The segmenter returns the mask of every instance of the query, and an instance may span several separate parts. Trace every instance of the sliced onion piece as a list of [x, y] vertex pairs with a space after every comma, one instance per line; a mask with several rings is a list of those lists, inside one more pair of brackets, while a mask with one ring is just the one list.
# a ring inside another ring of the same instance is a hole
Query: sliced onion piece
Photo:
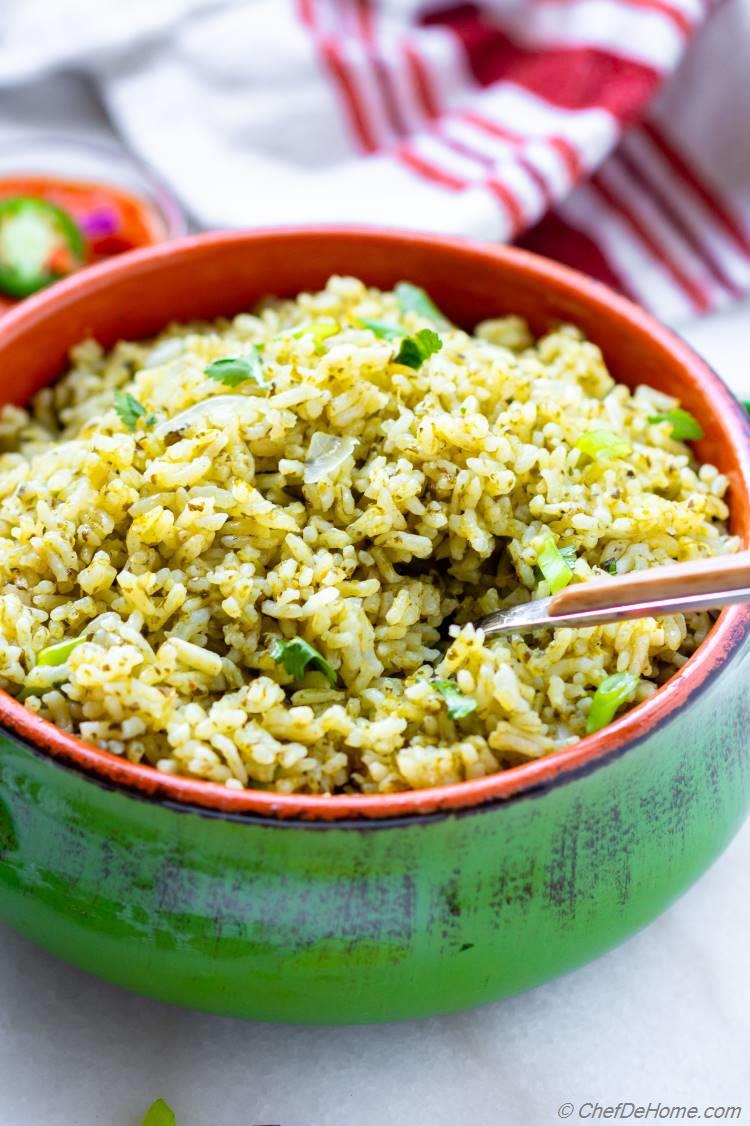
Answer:
[[241, 395], [219, 395], [201, 401], [155, 426], [152, 432], [155, 437], [160, 438], [167, 434], [193, 425], [203, 419], [207, 418], [214, 422], [222, 423], [229, 422], [236, 414], [239, 407], [253, 401], [253, 397]]
[[305, 484], [312, 484], [317, 483], [331, 474], [351, 456], [359, 443], [358, 439], [351, 437], [342, 438], [317, 431], [312, 437], [304, 467], [303, 479]]
[[183, 353], [184, 349], [184, 339], [179, 337], [170, 337], [162, 341], [153, 347], [145, 358], [143, 366], [146, 369], [158, 367], [175, 359]]

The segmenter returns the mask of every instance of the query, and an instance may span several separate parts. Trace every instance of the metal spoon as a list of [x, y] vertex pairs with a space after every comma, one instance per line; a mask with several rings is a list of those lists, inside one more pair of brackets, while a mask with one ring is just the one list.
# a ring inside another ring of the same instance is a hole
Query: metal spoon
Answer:
[[558, 626], [582, 627], [631, 619], [719, 608], [737, 603], [750, 602], [750, 551], [737, 554], [634, 572], [618, 577], [573, 585], [550, 597], [536, 600], [491, 614], [476, 623], [486, 636], [515, 632], [531, 631]]

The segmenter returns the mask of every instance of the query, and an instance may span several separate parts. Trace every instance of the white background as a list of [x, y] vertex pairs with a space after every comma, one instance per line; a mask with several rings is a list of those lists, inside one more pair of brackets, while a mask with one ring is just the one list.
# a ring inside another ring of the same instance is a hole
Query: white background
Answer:
[[[55, 961], [0, 925], [0, 1126], [137, 1126], [149, 1102], [161, 1095], [175, 1108], [178, 1126], [472, 1126], [542, 1126], [559, 1121], [557, 1108], [566, 1101], [574, 1104], [573, 1123], [585, 1101], [684, 1104], [697, 1106], [744, 1105], [741, 1122], [750, 1117], [750, 823], [710, 872], [660, 919], [621, 948], [565, 978], [517, 998], [473, 1012], [403, 1025], [335, 1029], [271, 1026], [195, 1014], [129, 995]], [[750, 398], [748, 355], [749, 303], [680, 328], [736, 390]], [[43, 118], [48, 125], [77, 123], [104, 128], [87, 91], [63, 80], [47, 93]], [[38, 119], [39, 100], [31, 90], [5, 97], [0, 113], [0, 130]]]

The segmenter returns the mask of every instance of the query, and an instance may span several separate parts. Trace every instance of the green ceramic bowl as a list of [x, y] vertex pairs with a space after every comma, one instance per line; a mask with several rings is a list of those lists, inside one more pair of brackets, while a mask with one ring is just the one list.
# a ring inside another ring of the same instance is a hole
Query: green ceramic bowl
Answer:
[[[272, 1021], [351, 1022], [416, 1017], [476, 1005], [534, 985], [595, 957], [649, 922], [698, 877], [738, 831], [750, 798], [750, 608], [736, 607], [724, 611], [705, 643], [668, 684], [609, 728], [560, 753], [489, 778], [413, 793], [328, 798], [243, 792], [160, 774], [81, 743], [0, 694], [0, 912], [19, 932], [70, 962], [128, 988], [196, 1008]], [[70, 346], [90, 333], [104, 342], [147, 335], [170, 320], [233, 313], [269, 292], [288, 295], [322, 285], [331, 273], [352, 273], [385, 288], [404, 277], [426, 287], [446, 313], [467, 326], [496, 313], [521, 312], [538, 331], [559, 318], [574, 320], [601, 346], [616, 377], [678, 393], [706, 430], [697, 452], [730, 475], [733, 528], [747, 543], [750, 526], [749, 422], [725, 386], [682, 342], [628, 302], [577, 274], [526, 253], [453, 240], [380, 231], [320, 229], [201, 236], [130, 255], [53, 287], [0, 321], [0, 360], [5, 398], [20, 403], [57, 376]]]

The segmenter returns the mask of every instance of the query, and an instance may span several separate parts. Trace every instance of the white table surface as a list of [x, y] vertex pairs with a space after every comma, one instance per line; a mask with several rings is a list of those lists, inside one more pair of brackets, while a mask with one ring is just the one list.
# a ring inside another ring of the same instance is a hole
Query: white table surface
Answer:
[[[70, 968], [37, 950], [0, 923], [0, 1126], [137, 1126], [148, 1103], [162, 1095], [176, 1111], [178, 1126], [403, 1126], [540, 1126], [558, 1121], [558, 1106], [573, 1103], [572, 1123], [584, 1102], [679, 1105], [744, 1107], [741, 1122], [750, 1116], [750, 822], [727, 851], [695, 887], [646, 930], [589, 966], [528, 994], [475, 1011], [427, 1021], [375, 1027], [318, 1028], [263, 1025], [192, 1013], [130, 995]], [[89, 93], [66, 79], [41, 92], [28, 89], [0, 101], [0, 134], [27, 124], [106, 128]], [[748, 351], [749, 302], [681, 329], [735, 389], [750, 398]]]

